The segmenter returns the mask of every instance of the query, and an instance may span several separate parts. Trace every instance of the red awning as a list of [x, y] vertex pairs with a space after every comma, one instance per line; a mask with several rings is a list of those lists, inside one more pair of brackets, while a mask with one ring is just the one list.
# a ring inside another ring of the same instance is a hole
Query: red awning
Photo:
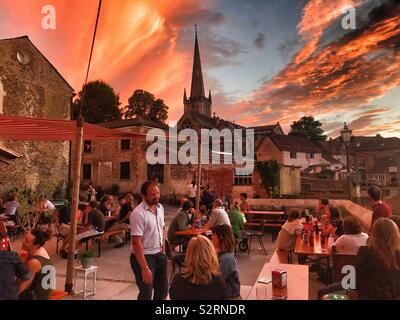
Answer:
[[[28, 141], [74, 141], [76, 138], [76, 120], [61, 120], [34, 118], [0, 115], [0, 139], [6, 139]], [[114, 129], [105, 128], [94, 124], [84, 123], [84, 140], [97, 140], [114, 139], [131, 138], [137, 136], [146, 136], [142, 133], [122, 133]]]

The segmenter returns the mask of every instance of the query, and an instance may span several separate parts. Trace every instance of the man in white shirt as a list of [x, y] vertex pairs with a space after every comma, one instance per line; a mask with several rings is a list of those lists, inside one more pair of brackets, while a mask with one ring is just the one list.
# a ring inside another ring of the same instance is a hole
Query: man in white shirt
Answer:
[[[130, 217], [130, 221], [132, 242], [132, 252], [130, 258], [131, 266], [134, 273], [139, 290], [138, 300], [155, 300], [165, 300], [168, 293], [167, 258], [165, 254], [165, 231], [164, 210], [163, 206], [159, 203], [160, 197], [160, 192], [158, 184], [154, 181], [147, 181], [142, 185], [141, 190], [143, 200], [133, 211]], [[154, 297], [153, 294], [153, 287], [154, 289]]]
[[225, 224], [231, 226], [231, 224], [227, 212], [224, 210], [222, 202], [219, 198], [214, 201], [212, 213], [210, 219], [204, 227], [204, 228], [208, 229], [212, 229], [214, 227], [218, 225]]
[[189, 184], [188, 188], [189, 200], [192, 202], [194, 207], [196, 206], [196, 202], [197, 188], [195, 181], [193, 181]]

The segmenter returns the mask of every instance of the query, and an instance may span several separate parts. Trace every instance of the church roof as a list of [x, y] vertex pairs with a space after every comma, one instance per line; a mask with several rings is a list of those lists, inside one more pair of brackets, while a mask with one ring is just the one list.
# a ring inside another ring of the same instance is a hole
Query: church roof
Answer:
[[202, 128], [207, 129], [220, 128], [224, 128], [226, 127], [232, 129], [245, 129], [245, 127], [218, 117], [209, 117], [200, 113], [191, 111], [193, 112], [184, 114], [182, 117], [186, 117], [187, 116], [198, 122]]
[[193, 64], [192, 80], [190, 98], [205, 97], [204, 85], [202, 73], [200, 54], [198, 42], [197, 37], [197, 28], [196, 26], [195, 39], [195, 46]]

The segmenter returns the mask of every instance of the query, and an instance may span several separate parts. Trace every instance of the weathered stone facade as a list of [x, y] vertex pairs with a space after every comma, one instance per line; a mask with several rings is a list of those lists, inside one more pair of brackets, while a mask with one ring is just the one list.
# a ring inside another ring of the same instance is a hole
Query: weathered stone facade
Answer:
[[[53, 119], [69, 119], [71, 102], [73, 94], [73, 88], [68, 84], [51, 64], [32, 43], [27, 36], [17, 38], [0, 40], [0, 113], [7, 115]], [[57, 186], [65, 186], [68, 180], [69, 160], [69, 142], [18, 142], [1, 140], [2, 145], [22, 155], [19, 159], [8, 161], [9, 165], [0, 162], [0, 195], [15, 187], [35, 189], [39, 192], [45, 192], [51, 197]]]

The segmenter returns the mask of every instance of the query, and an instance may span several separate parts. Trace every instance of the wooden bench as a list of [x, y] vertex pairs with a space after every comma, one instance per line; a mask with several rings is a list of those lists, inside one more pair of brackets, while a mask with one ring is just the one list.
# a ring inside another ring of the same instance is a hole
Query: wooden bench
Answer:
[[86, 244], [86, 249], [88, 249], [88, 243], [91, 239], [93, 245], [97, 244], [98, 250], [98, 257], [102, 256], [101, 255], [101, 244], [104, 240], [108, 238], [110, 244], [111, 240], [111, 236], [119, 234], [122, 238], [125, 232], [125, 243], [127, 243], [129, 229], [126, 230], [121, 230], [107, 231], [102, 234], [86, 238], [84, 241]]
[[49, 300], [62, 300], [64, 298], [68, 295], [68, 292], [56, 290], [53, 290], [51, 296], [50, 295]]

